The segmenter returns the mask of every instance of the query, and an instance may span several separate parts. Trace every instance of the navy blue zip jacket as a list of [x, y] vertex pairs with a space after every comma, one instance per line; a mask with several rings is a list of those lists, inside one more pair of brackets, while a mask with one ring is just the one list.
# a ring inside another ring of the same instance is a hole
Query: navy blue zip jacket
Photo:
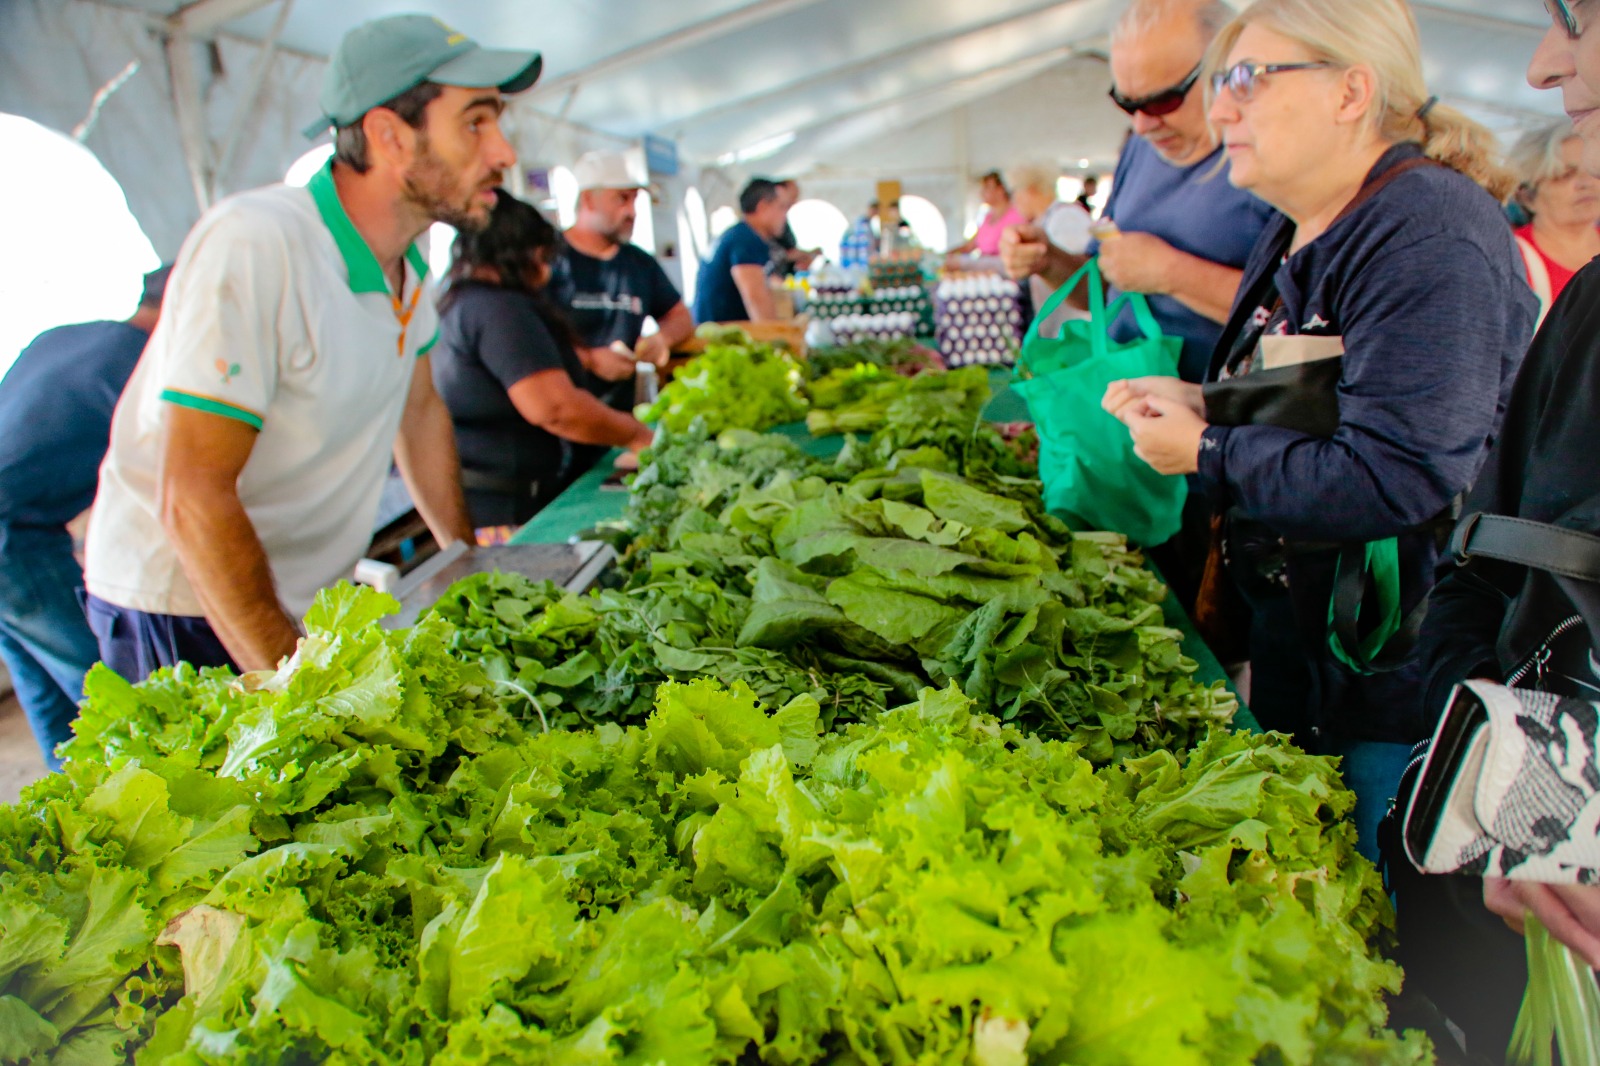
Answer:
[[[1408, 611], [1428, 593], [1437, 556], [1434, 534], [1415, 530], [1443, 512], [1474, 480], [1504, 411], [1513, 377], [1533, 332], [1537, 307], [1500, 205], [1469, 178], [1441, 166], [1423, 166], [1399, 175], [1308, 245], [1283, 261], [1293, 223], [1282, 218], [1264, 233], [1245, 269], [1241, 291], [1212, 361], [1212, 378], [1218, 376], [1238, 338], [1261, 314], [1254, 297], [1271, 271], [1283, 303], [1287, 334], [1342, 337], [1345, 352], [1338, 392], [1340, 425], [1330, 439], [1272, 426], [1212, 426], [1203, 434], [1198, 481], [1220, 508], [1234, 508], [1291, 542], [1362, 542], [1400, 536], [1403, 606]], [[1308, 717], [1319, 737], [1409, 742], [1427, 735], [1418, 662], [1391, 673], [1361, 677], [1338, 663], [1327, 649], [1326, 633], [1335, 557], [1333, 552], [1317, 552], [1291, 557], [1287, 583], [1312, 680]], [[1394, 146], [1375, 164], [1368, 181], [1423, 151], [1410, 143]]]

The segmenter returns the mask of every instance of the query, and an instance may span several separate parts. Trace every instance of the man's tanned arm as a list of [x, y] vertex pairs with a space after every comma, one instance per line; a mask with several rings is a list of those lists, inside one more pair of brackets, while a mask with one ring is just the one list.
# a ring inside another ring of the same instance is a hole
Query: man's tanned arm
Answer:
[[449, 411], [434, 387], [429, 356], [418, 357], [394, 450], [395, 460], [416, 508], [441, 547], [460, 540], [475, 544], [475, 536], [461, 484], [460, 466], [453, 422]]
[[157, 500], [159, 516], [211, 626], [241, 671], [274, 669], [283, 657], [292, 654], [301, 633], [279, 601], [266, 554], [238, 494], [238, 479], [256, 443], [257, 431], [240, 420], [169, 404], [162, 420]]

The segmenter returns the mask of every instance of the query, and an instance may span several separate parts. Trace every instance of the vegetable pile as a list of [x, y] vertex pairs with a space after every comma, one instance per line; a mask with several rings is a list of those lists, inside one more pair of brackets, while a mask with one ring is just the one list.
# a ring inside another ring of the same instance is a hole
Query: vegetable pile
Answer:
[[837, 370], [849, 370], [859, 366], [870, 366], [910, 377], [921, 374], [941, 372], [947, 369], [945, 362], [937, 351], [907, 339], [880, 340], [866, 339], [849, 344], [814, 348], [807, 353], [806, 365], [807, 377], [813, 380]]
[[677, 433], [687, 429], [698, 417], [715, 433], [727, 428], [765, 429], [804, 418], [808, 407], [799, 393], [802, 376], [798, 363], [786, 352], [768, 344], [754, 342], [740, 329], [721, 326], [702, 326], [696, 333], [709, 342], [706, 351], [680, 368], [651, 405], [641, 406], [636, 413], [641, 421], [660, 425]]
[[1389, 1032], [1383, 1002], [1401, 976], [1383, 957], [1390, 913], [1373, 869], [1355, 854], [1352, 803], [1331, 765], [1276, 738], [1224, 732], [1236, 705], [1220, 684], [1202, 684], [1161, 612], [1165, 589], [1119, 536], [1073, 533], [1044, 511], [1030, 462], [978, 415], [988, 394], [981, 373], [909, 378], [872, 433], [824, 462], [783, 438], [727, 429], [686, 385], [632, 489], [614, 586], [580, 596], [501, 573], [464, 579], [409, 631], [382, 628], [392, 598], [344, 585], [319, 596], [298, 653], [275, 672], [164, 671], [135, 687], [96, 667], [64, 771], [0, 810], [0, 1064], [156, 1064], [823, 1064], [1407, 1064], [1433, 1061], [1423, 1036]]
[[654, 402], [638, 409], [638, 418], [674, 433], [686, 432], [698, 417], [712, 435], [727, 429], [763, 430], [805, 418], [814, 435], [873, 431], [885, 423], [889, 406], [911, 391], [922, 396], [923, 401], [960, 407], [981, 388], [987, 396], [985, 372], [947, 374], [938, 354], [909, 341], [873, 342], [815, 350], [803, 363], [769, 344], [757, 343], [737, 327], [706, 325], [696, 333], [708, 342], [707, 350], [680, 369]]
[[852, 433], [870, 433], [892, 422], [915, 424], [918, 419], [945, 419], [965, 415], [963, 421], [974, 422], [990, 394], [985, 368], [975, 366], [953, 371], [907, 377], [865, 363], [852, 368], [833, 370], [809, 383], [811, 410], [806, 419], [808, 430], [816, 436]]
[[982, 369], [929, 378], [968, 385], [903, 396], [871, 440], [850, 443], [832, 463], [813, 459], [782, 438], [730, 432], [713, 441], [701, 426], [658, 443], [635, 480], [624, 532], [623, 587], [578, 597], [502, 575], [460, 583], [436, 608], [461, 631], [457, 649], [525, 696], [524, 716], [565, 724], [640, 721], [659, 682], [708, 675], [743, 681], [774, 706], [803, 693], [819, 700], [826, 725], [866, 719], [926, 688], [956, 683], [980, 708], [1033, 733], [1079, 741], [1096, 762], [1191, 744], [1211, 724], [1228, 722], [1238, 704], [1221, 683], [1203, 683], [1163, 615], [1164, 588], [1120, 535], [1074, 534], [1043, 510], [1038, 484], [978, 413], [989, 393]]
[[642, 725], [527, 733], [500, 708], [500, 683], [448, 653], [453, 628], [437, 614], [400, 633], [376, 627], [388, 597], [345, 587], [323, 594], [299, 654], [272, 676], [180, 669], [133, 688], [97, 668], [67, 767], [0, 815], [0, 1059], [28, 1063], [728, 1063], [1069, 1062], [1077, 1064], [1406, 1063], [1430, 1061], [1422, 1037], [1385, 1031], [1381, 995], [1400, 975], [1375, 955], [1387, 907], [1372, 869], [1354, 856], [1346, 794], [1328, 764], [1273, 738], [1210, 733], [1186, 758], [1162, 751], [1096, 771], [1074, 744], [1040, 740], [978, 713], [958, 690], [931, 691], [874, 721], [824, 734], [816, 702], [804, 695], [769, 714], [741, 684], [662, 685]]

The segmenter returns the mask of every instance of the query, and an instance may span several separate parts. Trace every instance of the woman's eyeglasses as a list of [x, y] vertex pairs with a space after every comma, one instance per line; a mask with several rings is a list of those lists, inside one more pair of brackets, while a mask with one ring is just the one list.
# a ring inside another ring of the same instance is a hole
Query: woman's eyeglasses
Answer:
[[1286, 72], [1326, 69], [1338, 65], [1328, 61], [1270, 64], [1240, 63], [1227, 70], [1213, 75], [1211, 84], [1214, 96], [1226, 89], [1240, 102], [1246, 102], [1252, 99], [1265, 76]]
[[1562, 29], [1569, 38], [1576, 39], [1581, 35], [1582, 31], [1577, 19], [1574, 8], [1575, 4], [1574, 0], [1545, 0], [1545, 7], [1556, 27]]
[[1181, 83], [1158, 93], [1135, 99], [1124, 97], [1113, 85], [1109, 94], [1114, 103], [1127, 114], [1143, 113], [1152, 117], [1162, 117], [1173, 113], [1183, 106], [1188, 94], [1201, 75], [1203, 64], [1197, 66]]

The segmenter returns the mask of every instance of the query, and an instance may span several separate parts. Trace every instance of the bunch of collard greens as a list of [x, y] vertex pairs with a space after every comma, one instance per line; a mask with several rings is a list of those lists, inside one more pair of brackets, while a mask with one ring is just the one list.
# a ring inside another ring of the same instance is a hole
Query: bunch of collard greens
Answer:
[[581, 596], [513, 574], [476, 574], [453, 585], [433, 611], [455, 627], [450, 649], [459, 657], [478, 661], [524, 722], [540, 728], [576, 728], [608, 722], [641, 722], [649, 713], [659, 684], [708, 676], [745, 683], [765, 704], [781, 705], [802, 694], [818, 700], [826, 724], [871, 717], [916, 690], [891, 694], [887, 685], [864, 676], [837, 673], [822, 666], [816, 656], [736, 644], [736, 636], [749, 611], [749, 597], [705, 575], [639, 585], [628, 590], [604, 589]]
[[771, 1063], [1187, 1064], [1426, 1063], [1424, 1042], [1386, 1031], [1382, 995], [1400, 976], [1375, 954], [1387, 908], [1372, 869], [1357, 857], [1332, 767], [1273, 738], [1212, 733], [1186, 757], [1160, 752], [1097, 771], [1073, 743], [1039, 740], [977, 713], [957, 690], [931, 691], [872, 722], [823, 733], [816, 703], [803, 695], [770, 715], [741, 684], [664, 684], [642, 725], [525, 733], [499, 708], [493, 681], [447, 654], [450, 624], [434, 616], [410, 631], [385, 633], [372, 620], [390, 605], [379, 594], [341, 588], [320, 601], [303, 651], [272, 677], [180, 670], [133, 688], [98, 670], [67, 768], [0, 814], [0, 1060], [19, 1063]]
[[988, 391], [979, 370], [980, 394], [951, 408], [936, 406], [893, 421], [866, 442], [851, 441], [833, 463], [813, 459], [782, 438], [732, 432], [713, 440], [703, 426], [667, 437], [648, 454], [630, 498], [624, 586], [576, 598], [511, 577], [477, 577], [453, 588], [437, 609], [459, 628], [458, 652], [482, 660], [492, 677], [514, 684], [546, 720], [636, 722], [647, 712], [656, 683], [705, 675], [746, 682], [773, 706], [806, 692], [822, 701], [826, 722], [863, 720], [931, 685], [957, 684], [984, 711], [1046, 736], [1076, 739], [1100, 763], [1158, 748], [1183, 748], [1232, 715], [1237, 703], [1221, 684], [1195, 680], [1196, 664], [1182, 654], [1182, 633], [1164, 624], [1161, 583], [1118, 535], [1074, 534], [1044, 511], [1038, 485], [977, 413]]

